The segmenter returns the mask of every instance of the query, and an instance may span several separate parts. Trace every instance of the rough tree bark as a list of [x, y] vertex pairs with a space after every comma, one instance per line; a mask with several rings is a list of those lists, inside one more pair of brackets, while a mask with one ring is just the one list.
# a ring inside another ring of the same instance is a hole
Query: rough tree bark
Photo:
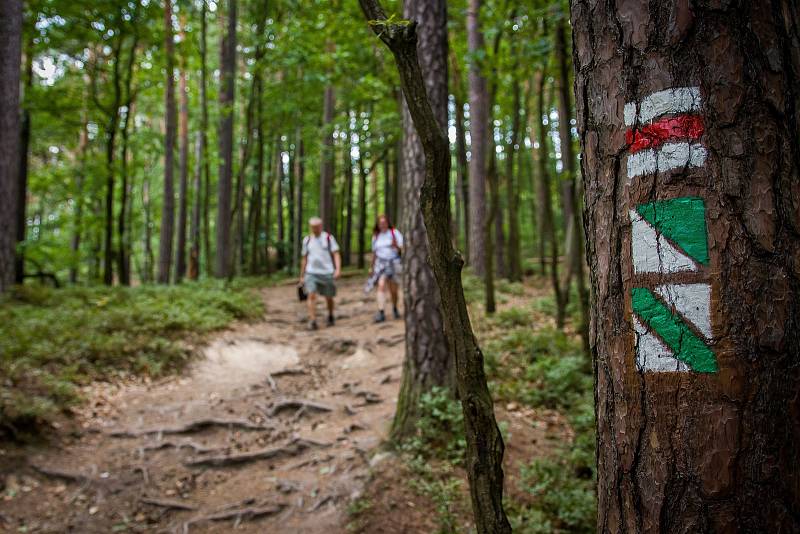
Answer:
[[[509, 227], [509, 235], [507, 251], [507, 261], [508, 265], [507, 274], [510, 281], [521, 281], [522, 276], [519, 216], [519, 208], [520, 204], [519, 195], [520, 191], [519, 182], [514, 172], [515, 168], [514, 161], [517, 154], [520, 132], [522, 125], [522, 94], [520, 81], [515, 73], [513, 83], [511, 135], [507, 149], [505, 171], [507, 187], [507, 195]], [[518, 161], [517, 167], [521, 166]], [[514, 46], [515, 50], [519, 47]]]
[[[201, 24], [199, 50], [200, 60], [200, 103], [201, 111], [200, 126], [201, 150], [200, 157], [196, 163], [198, 167], [202, 166], [203, 177], [202, 206], [203, 246], [205, 261], [205, 271], [208, 276], [213, 272], [212, 263], [210, 229], [210, 201], [211, 197], [210, 180], [210, 166], [208, 154], [208, 113], [207, 78], [207, 0], [201, 0]], [[200, 248], [199, 243], [197, 247], [198, 267], [197, 272], [199, 276], [199, 266]]]
[[461, 273], [464, 261], [452, 245], [449, 186], [451, 161], [449, 142], [429, 102], [424, 79], [417, 56], [417, 23], [391, 23], [377, 0], [360, 0], [360, 4], [375, 33], [392, 50], [400, 75], [403, 91], [426, 157], [425, 179], [420, 189], [420, 199], [427, 233], [431, 264], [441, 293], [442, 309], [450, 354], [456, 365], [458, 391], [464, 414], [467, 445], [467, 469], [476, 530], [480, 533], [510, 533], [511, 529], [502, 506], [503, 480], [502, 461], [504, 449], [503, 440], [494, 417], [493, 405], [483, 368], [483, 356], [473, 333], [463, 292]]
[[28, 181], [29, 151], [31, 132], [31, 113], [29, 100], [33, 85], [33, 49], [34, 45], [33, 38], [34, 33], [30, 31], [30, 35], [26, 40], [24, 54], [24, 69], [23, 88], [20, 95], [21, 113], [21, 129], [20, 162], [18, 178], [16, 215], [17, 219], [16, 230], [16, 238], [17, 246], [15, 262], [15, 283], [20, 284], [24, 283], [25, 273], [25, 261], [23, 247], [26, 236], [26, 212]]
[[20, 158], [19, 153], [21, 138], [19, 105], [20, 101], [20, 89], [23, 5], [22, 0], [6, 0], [0, 3], [0, 293], [6, 291], [15, 281], [15, 260], [17, 215], [16, 210]]
[[296, 140], [294, 166], [295, 166], [295, 213], [294, 258], [294, 264], [297, 265], [300, 259], [303, 235], [305, 227], [303, 206], [305, 165], [304, 158], [304, 149], [302, 129], [298, 124], [295, 136]]
[[[177, 246], [175, 262], [175, 272], [174, 277], [176, 282], [181, 282], [186, 274], [186, 251], [188, 207], [189, 151], [189, 108], [185, 54], [181, 54], [181, 59], [179, 83], [180, 102], [179, 123], [179, 136], [180, 140], [179, 157], [179, 209], [177, 235]], [[181, 42], [185, 42], [185, 18], [181, 20]]]
[[[334, 140], [333, 123], [335, 112], [335, 91], [333, 85], [326, 85], [324, 92], [323, 127], [323, 136], [320, 181], [320, 216], [323, 221], [324, 228], [328, 231], [332, 229], [334, 220], [333, 205], [334, 155]], [[327, 47], [330, 51], [332, 46]]]
[[598, 532], [800, 532], [800, 366], [796, 365], [800, 346], [800, 144], [800, 14], [797, 3], [789, 0], [732, 3], [641, 0], [615, 4], [575, 0], [572, 5], [578, 113], [586, 202], [585, 217], [593, 294], [591, 336], [596, 385], [598, 453]]
[[157, 281], [162, 284], [169, 284], [172, 260], [174, 225], [174, 149], [176, 134], [176, 118], [174, 76], [174, 45], [172, 23], [172, 0], [167, 0], [164, 5], [166, 72], [165, 89], [166, 129], [165, 136], [163, 200], [159, 245], [159, 261]]
[[231, 249], [231, 201], [233, 174], [233, 134], [235, 91], [237, 0], [228, 0], [227, 29], [223, 25], [221, 49], [221, 87], [219, 95], [220, 112], [218, 141], [219, 151], [218, 203], [217, 207], [215, 275], [219, 278], [228, 278], [232, 272]]
[[482, 71], [482, 64], [477, 58], [485, 47], [479, 19], [482, 0], [470, 0], [467, 12], [467, 29], [468, 49], [472, 57], [468, 73], [470, 116], [471, 157], [469, 163], [469, 181], [470, 229], [468, 236], [470, 241], [469, 252], [469, 263], [476, 275], [483, 276], [486, 270], [486, 175], [487, 171], [486, 158], [486, 149], [489, 139], [488, 125], [489, 119], [489, 100], [487, 80]]
[[[413, 434], [420, 416], [419, 405], [420, 396], [437, 386], [446, 387], [455, 394], [454, 363], [450, 357], [444, 332], [440, 296], [433, 272], [427, 261], [429, 254], [425, 226], [420, 204], [420, 188], [425, 181], [426, 161], [421, 142], [406, 104], [402, 107], [404, 132], [401, 156], [404, 162], [402, 183], [405, 208], [402, 227], [405, 233], [405, 246], [403, 254], [403, 284], [405, 311], [405, 356], [397, 407], [392, 427], [392, 438], [396, 440]], [[446, 130], [448, 121], [448, 62], [447, 5], [445, 0], [407, 0], [404, 4], [404, 19], [420, 21], [417, 34], [417, 55], [424, 78], [428, 101], [441, 130]]]
[[367, 207], [368, 207], [366, 195], [367, 183], [367, 173], [364, 163], [365, 154], [364, 156], [365, 147], [363, 141], [363, 135], [359, 134], [359, 156], [358, 160], [359, 178], [359, 210], [358, 233], [358, 256], [357, 265], [358, 269], [365, 269], [365, 248], [367, 217]]

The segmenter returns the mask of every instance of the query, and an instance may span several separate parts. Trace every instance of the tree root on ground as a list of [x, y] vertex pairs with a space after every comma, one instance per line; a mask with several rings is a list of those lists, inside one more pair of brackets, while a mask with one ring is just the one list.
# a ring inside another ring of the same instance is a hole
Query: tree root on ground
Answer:
[[190, 458], [185, 460], [184, 464], [190, 467], [224, 467], [262, 460], [274, 459], [282, 457], [289, 457], [298, 455], [304, 450], [313, 447], [329, 447], [331, 444], [324, 443], [302, 438], [294, 438], [285, 445], [278, 447], [263, 449], [241, 453]]
[[329, 412], [334, 411], [332, 407], [324, 404], [302, 399], [290, 399], [286, 398], [276, 400], [266, 414], [268, 417], [273, 417], [283, 411], [288, 410], [303, 410], [307, 412], [311, 411], [318, 412]]
[[300, 368], [287, 368], [282, 370], [270, 373], [273, 378], [278, 377], [284, 376], [295, 375], [309, 374], [307, 370]]
[[153, 451], [168, 448], [174, 448], [179, 450], [183, 448], [190, 448], [197, 454], [212, 452], [219, 449], [204, 446], [191, 441], [183, 442], [163, 441], [145, 445], [141, 448], [145, 451]]
[[29, 464], [34, 471], [44, 476], [62, 480], [69, 482], [78, 483], [90, 481], [92, 479], [85, 475], [78, 473], [74, 473], [55, 468], [33, 464]]
[[142, 497], [139, 501], [145, 504], [170, 510], [171, 509], [185, 511], [193, 511], [197, 510], [197, 506], [179, 501], [146, 497]]
[[230, 419], [209, 417], [188, 422], [182, 425], [170, 427], [164, 427], [141, 430], [134, 430], [126, 429], [110, 431], [109, 435], [113, 437], [138, 437], [153, 434], [183, 434], [192, 432], [213, 426], [218, 426], [233, 427], [248, 430], [275, 430], [275, 426], [269, 426], [262, 424], [256, 424], [244, 419]]
[[243, 521], [253, 520], [280, 513], [286, 506], [285, 504], [271, 504], [264, 506], [225, 510], [213, 513], [206, 516], [202, 516], [191, 519], [183, 524], [183, 532], [187, 534], [191, 525], [209, 521], [223, 521], [231, 519], [235, 519], [234, 529]]

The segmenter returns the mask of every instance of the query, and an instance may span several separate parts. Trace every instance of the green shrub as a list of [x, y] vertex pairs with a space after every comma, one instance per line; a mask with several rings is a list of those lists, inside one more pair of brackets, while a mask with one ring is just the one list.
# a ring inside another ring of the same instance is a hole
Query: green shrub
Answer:
[[416, 424], [416, 434], [401, 444], [401, 449], [415, 457], [426, 459], [437, 458], [456, 464], [463, 463], [466, 447], [463, 413], [460, 403], [455, 399], [447, 388], [435, 387], [420, 397], [419, 411], [421, 415]]
[[493, 316], [492, 320], [495, 325], [499, 327], [512, 328], [523, 326], [531, 326], [532, 320], [531, 310], [527, 308], [517, 307], [511, 307], [499, 311]]
[[14, 432], [19, 428], [48, 420], [61, 409], [78, 401], [76, 386], [100, 379], [131, 372], [157, 376], [181, 367], [191, 355], [184, 340], [224, 327], [233, 320], [258, 317], [263, 311], [261, 298], [245, 287], [253, 280], [230, 285], [216, 280], [172, 286], [108, 287], [71, 287], [63, 289], [51, 289], [35, 285], [17, 287], [0, 305], [0, 428]]

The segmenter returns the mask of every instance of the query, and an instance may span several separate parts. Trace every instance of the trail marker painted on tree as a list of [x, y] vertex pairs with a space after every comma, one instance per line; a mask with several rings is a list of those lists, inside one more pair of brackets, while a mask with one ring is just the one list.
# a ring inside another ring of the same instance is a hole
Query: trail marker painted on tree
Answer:
[[[643, 372], [684, 372], [715, 373], [719, 369], [712, 345], [714, 340], [711, 317], [712, 288], [707, 275], [710, 262], [705, 200], [696, 196], [687, 196], [637, 204], [628, 212], [631, 223], [631, 254], [633, 277], [630, 293], [633, 330], [635, 334], [635, 358], [638, 369]], [[698, 87], [682, 87], [657, 92], [625, 106], [626, 140], [629, 149], [628, 178], [665, 172], [678, 168], [704, 166], [707, 153], [700, 141], [704, 131], [704, 120], [700, 114], [702, 101]]]
[[636, 102], [625, 104], [624, 115], [626, 127], [626, 140], [629, 146], [629, 154], [627, 163], [628, 179], [681, 168], [703, 166], [707, 156], [706, 148], [698, 142], [704, 131], [704, 122], [702, 117], [698, 115], [701, 107], [701, 99], [698, 87], [683, 87], [656, 92], [644, 98], [637, 106]]

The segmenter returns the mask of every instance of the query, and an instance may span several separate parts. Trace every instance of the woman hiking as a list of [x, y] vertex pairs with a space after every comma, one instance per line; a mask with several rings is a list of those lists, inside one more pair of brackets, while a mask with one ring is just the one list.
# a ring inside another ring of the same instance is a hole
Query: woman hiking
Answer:
[[365, 290], [368, 292], [377, 285], [377, 296], [378, 312], [375, 317], [375, 322], [380, 323], [386, 320], [385, 308], [387, 289], [391, 297], [394, 318], [399, 320], [400, 314], [398, 307], [398, 284], [400, 280], [402, 251], [403, 245], [403, 236], [391, 223], [388, 217], [382, 214], [378, 219], [373, 231], [372, 244], [373, 253], [370, 274]]

